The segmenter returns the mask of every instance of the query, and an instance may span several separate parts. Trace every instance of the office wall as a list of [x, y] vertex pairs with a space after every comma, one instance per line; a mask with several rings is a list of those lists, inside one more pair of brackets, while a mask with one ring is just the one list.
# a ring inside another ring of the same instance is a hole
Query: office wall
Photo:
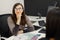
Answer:
[[3, 14], [12, 13], [12, 8], [15, 3], [19, 2], [23, 4], [24, 6], [24, 0], [0, 0], [0, 15]]

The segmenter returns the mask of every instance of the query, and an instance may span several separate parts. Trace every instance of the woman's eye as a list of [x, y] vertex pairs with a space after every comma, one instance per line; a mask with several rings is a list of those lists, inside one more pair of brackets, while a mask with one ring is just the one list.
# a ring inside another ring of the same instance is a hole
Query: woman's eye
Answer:
[[14, 8], [17, 10], [21, 10], [23, 8]]

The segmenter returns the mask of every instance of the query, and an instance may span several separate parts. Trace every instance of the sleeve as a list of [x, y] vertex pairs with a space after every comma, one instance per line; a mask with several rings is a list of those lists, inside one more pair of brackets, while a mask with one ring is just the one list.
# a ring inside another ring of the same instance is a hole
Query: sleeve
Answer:
[[32, 24], [32, 23], [29, 19], [27, 15], [26, 16], [26, 21], [28, 26], [28, 30], [33, 31], [35, 29], [33, 25]]
[[19, 25], [15, 24], [15, 27], [13, 29], [13, 35], [17, 35], [17, 33], [19, 30]]

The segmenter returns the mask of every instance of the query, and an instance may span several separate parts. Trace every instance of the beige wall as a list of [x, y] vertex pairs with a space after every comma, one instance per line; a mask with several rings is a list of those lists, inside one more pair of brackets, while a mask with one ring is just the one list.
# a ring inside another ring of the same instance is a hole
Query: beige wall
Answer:
[[12, 8], [15, 3], [19, 2], [23, 4], [24, 6], [24, 0], [0, 0], [0, 15], [3, 14], [12, 13]]

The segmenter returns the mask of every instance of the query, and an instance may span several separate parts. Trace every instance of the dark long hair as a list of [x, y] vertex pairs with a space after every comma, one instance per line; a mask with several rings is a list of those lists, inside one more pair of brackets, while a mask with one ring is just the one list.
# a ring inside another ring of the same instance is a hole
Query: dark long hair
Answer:
[[[21, 3], [16, 3], [13, 7], [12, 11], [13, 15], [12, 13], [12, 18], [15, 24], [17, 20], [16, 16], [15, 11], [16, 6], [21, 5], [22, 6], [22, 10], [23, 9], [25, 8], [23, 6]], [[23, 25], [27, 24], [26, 23], [25, 12], [24, 10], [23, 10], [22, 17], [21, 15], [21, 20], [20, 24]]]
[[60, 8], [55, 8], [51, 10], [50, 10], [47, 15], [46, 20], [46, 37], [49, 38], [53, 38], [59, 35], [58, 32], [59, 34], [60, 26]]

